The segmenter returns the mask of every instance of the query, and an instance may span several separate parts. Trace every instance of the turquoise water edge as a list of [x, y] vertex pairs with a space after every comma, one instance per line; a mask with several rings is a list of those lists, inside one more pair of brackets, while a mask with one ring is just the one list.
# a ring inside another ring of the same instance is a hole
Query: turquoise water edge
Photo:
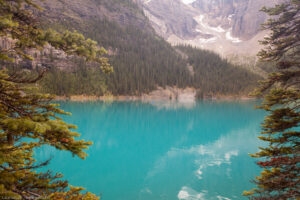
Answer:
[[249, 190], [255, 186], [249, 181], [259, 174], [260, 170], [248, 153], [255, 153], [262, 144], [257, 138], [265, 113], [254, 109], [254, 105], [260, 103], [256, 101], [234, 101], [230, 102], [200, 101], [194, 104], [154, 103], [130, 102], [114, 102], [108, 103], [100, 102], [59, 102], [64, 110], [72, 113], [72, 116], [64, 116], [64, 120], [69, 123], [77, 125], [83, 139], [93, 141], [94, 145], [86, 152], [90, 155], [84, 160], [74, 157], [69, 152], [59, 151], [49, 147], [45, 147], [36, 151], [36, 157], [41, 161], [53, 156], [51, 163], [42, 170], [50, 169], [55, 172], [62, 172], [71, 185], [84, 187], [89, 191], [101, 196], [101, 200], [223, 200], [246, 199], [240, 195], [245, 190]]

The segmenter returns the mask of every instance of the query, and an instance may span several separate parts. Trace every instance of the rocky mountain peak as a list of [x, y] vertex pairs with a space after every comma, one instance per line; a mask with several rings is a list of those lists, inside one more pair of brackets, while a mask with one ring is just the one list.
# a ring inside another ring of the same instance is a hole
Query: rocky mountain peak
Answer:
[[[155, 30], [172, 44], [189, 44], [203, 48], [213, 50], [225, 55], [243, 52], [246, 46], [251, 50], [250, 54], [255, 54], [259, 48], [258, 40], [263, 38], [267, 34], [260, 30], [260, 25], [267, 20], [267, 15], [259, 10], [264, 6], [268, 7], [273, 6], [282, 0], [194, 0], [141, 0], [145, 13], [152, 23]], [[249, 55], [249, 50], [245, 51]]]

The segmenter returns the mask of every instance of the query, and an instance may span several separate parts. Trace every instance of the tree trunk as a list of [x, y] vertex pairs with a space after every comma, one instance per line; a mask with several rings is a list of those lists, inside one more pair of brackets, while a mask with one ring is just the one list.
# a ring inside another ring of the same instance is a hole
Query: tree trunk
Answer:
[[7, 136], [7, 141], [9, 145], [13, 145], [14, 143], [14, 138], [12, 133], [8, 133]]

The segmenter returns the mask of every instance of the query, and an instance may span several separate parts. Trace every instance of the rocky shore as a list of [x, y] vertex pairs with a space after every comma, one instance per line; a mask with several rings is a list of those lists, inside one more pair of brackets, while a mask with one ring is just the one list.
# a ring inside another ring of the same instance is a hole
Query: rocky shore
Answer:
[[[56, 97], [55, 100], [64, 101], [84, 102], [89, 101], [136, 101], [151, 102], [160, 101], [168, 102], [168, 101], [181, 103], [182, 104], [188, 104], [195, 103], [197, 99], [196, 97], [197, 91], [193, 88], [185, 88], [185, 89], [173, 87], [169, 87], [163, 88], [159, 87], [153, 91], [148, 94], [143, 94], [139, 96], [119, 96], [107, 95], [103, 96], [83, 95], [59, 96]], [[234, 100], [250, 100], [255, 98], [244, 95], [243, 96], [239, 95], [217, 95], [213, 96], [205, 96], [201, 99], [212, 100], [229, 100], [227, 101]]]

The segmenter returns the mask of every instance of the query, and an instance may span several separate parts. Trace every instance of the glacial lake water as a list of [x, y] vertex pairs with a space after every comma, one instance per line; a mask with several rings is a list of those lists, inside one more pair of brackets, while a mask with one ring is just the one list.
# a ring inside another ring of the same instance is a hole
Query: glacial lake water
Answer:
[[260, 130], [260, 124], [264, 117], [265, 112], [254, 109], [254, 105], [260, 103], [256, 101], [237, 101], [227, 102], [201, 101], [194, 104], [120, 102], [107, 103], [101, 102], [59, 102], [64, 110], [72, 113], [72, 116], [65, 116], [63, 120], [78, 126], [78, 132], [82, 133], [81, 138], [95, 142], [86, 152], [90, 155], [84, 160], [74, 157], [69, 152], [57, 151], [53, 148], [45, 147], [37, 151], [36, 156], [40, 161], [54, 155], [50, 164], [44, 170], [48, 169], [62, 173], [71, 185], [84, 187], [89, 191], [101, 196], [101, 200], [223, 200], [246, 199], [241, 193], [254, 187], [250, 180], [259, 174], [260, 170], [255, 163], [255, 159], [251, 158], [247, 153], [255, 153], [262, 144], [257, 138]]

